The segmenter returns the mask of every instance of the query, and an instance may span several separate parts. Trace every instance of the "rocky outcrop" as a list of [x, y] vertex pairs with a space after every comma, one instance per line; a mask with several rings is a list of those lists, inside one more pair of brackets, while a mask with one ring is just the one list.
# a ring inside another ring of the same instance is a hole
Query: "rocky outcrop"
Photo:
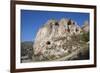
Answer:
[[71, 54], [73, 54], [74, 51], [79, 50], [80, 50], [79, 52], [75, 53], [77, 55], [81, 50], [82, 49], [86, 47], [87, 47], [87, 46], [86, 42], [81, 41], [81, 39], [79, 38], [82, 31], [83, 30], [87, 31], [88, 29], [87, 30], [87, 26], [86, 22], [85, 24], [82, 28], [77, 24], [78, 23], [70, 19], [63, 18], [59, 21], [53, 20], [52, 19], [47, 21], [44, 25], [44, 26], [39, 29], [36, 36], [33, 46], [34, 53], [33, 57], [34, 55], [33, 59], [34, 57], [38, 57], [37, 60], [53, 60], [58, 59], [64, 56], [68, 56], [70, 55], [71, 55], [71, 56], [71, 57], [67, 57], [66, 58], [66, 60], [72, 59], [71, 58], [73, 56], [74, 56], [76, 55], [72, 55]]
[[89, 26], [89, 22], [87, 21], [85, 21], [82, 27], [82, 30], [85, 32], [89, 32], [89, 28], [90, 30]]

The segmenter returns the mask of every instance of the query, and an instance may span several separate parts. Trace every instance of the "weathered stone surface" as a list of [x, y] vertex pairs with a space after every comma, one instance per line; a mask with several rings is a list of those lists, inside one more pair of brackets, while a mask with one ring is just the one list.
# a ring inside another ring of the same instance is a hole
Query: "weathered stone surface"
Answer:
[[[88, 26], [86, 25], [89, 23], [85, 23], [84, 27], [82, 28], [74, 21], [70, 19], [63, 18], [59, 21], [53, 20], [48, 20], [44, 26], [40, 28], [38, 32], [37, 33], [33, 46], [34, 54], [35, 57], [38, 57], [37, 60], [53, 60], [58, 59], [64, 56], [69, 56], [71, 57], [66, 57], [65, 61], [66, 60], [69, 60], [69, 58], [72, 59], [70, 58], [78, 54], [81, 50], [82, 49], [86, 47], [87, 47], [86, 43], [82, 41], [81, 40], [79, 36], [82, 31], [82, 30], [86, 30], [86, 31], [88, 30]], [[73, 52], [76, 51], [76, 52], [74, 55]], [[77, 51], [78, 49], [78, 53]]]

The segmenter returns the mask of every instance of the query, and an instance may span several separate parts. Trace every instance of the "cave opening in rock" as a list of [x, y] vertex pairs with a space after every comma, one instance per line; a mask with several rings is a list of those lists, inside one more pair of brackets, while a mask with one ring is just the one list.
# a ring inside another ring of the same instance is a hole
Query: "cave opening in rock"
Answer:
[[76, 27], [76, 32], [78, 32], [78, 29]]
[[73, 25], [75, 25], [75, 22], [73, 22]]
[[68, 25], [71, 25], [71, 18], [68, 22]]
[[49, 45], [52, 43], [49, 41], [47, 41], [46, 44]]
[[59, 26], [59, 23], [57, 22], [54, 24], [57, 26]]

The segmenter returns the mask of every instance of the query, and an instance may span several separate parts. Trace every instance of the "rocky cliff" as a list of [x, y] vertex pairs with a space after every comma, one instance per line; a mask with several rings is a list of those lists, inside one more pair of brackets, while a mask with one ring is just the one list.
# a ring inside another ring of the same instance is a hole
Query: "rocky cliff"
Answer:
[[89, 32], [90, 28], [89, 27], [89, 22], [87, 21], [85, 21], [82, 27], [82, 30], [85, 32]]
[[34, 53], [33, 57], [33, 61], [34, 59], [37, 60], [47, 61], [54, 60], [71, 60], [76, 58], [80, 53], [83, 54], [84, 54], [84, 51], [88, 51], [89, 49], [89, 44], [87, 44], [87, 41], [82, 40], [83, 38], [82, 39], [83, 33], [84, 31], [89, 32], [89, 27], [88, 22], [86, 22], [84, 23], [86, 24], [81, 27], [73, 20], [65, 18], [60, 19], [62, 20], [56, 21], [58, 20], [54, 20], [52, 19], [47, 21], [44, 25], [44, 26], [39, 29], [36, 36], [33, 46]]

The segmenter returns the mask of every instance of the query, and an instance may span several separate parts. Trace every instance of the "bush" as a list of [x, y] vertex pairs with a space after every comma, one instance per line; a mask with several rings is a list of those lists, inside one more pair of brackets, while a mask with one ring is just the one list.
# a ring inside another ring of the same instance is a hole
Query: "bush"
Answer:
[[82, 41], [87, 42], [89, 41], [89, 32], [85, 33], [85, 32], [80, 36], [82, 37], [80, 37]]

